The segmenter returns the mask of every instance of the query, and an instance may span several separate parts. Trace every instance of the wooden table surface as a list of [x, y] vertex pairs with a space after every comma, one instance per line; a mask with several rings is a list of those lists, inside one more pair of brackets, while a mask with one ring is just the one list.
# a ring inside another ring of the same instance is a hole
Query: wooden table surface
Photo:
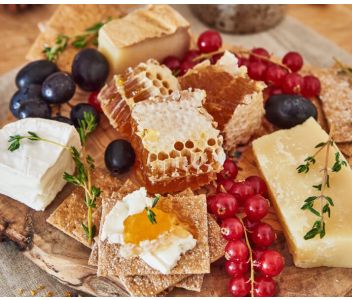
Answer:
[[[56, 5], [38, 5], [24, 12], [17, 14], [11, 14], [5, 13], [0, 9], [0, 43], [2, 47], [0, 58], [0, 75], [20, 65], [25, 61], [24, 56], [35, 39], [38, 33], [37, 24], [42, 21], [47, 20], [54, 10]], [[315, 30], [347, 51], [352, 52], [351, 33], [350, 29], [352, 26], [352, 5], [340, 5], [288, 5], [288, 14], [296, 18], [309, 27]]]

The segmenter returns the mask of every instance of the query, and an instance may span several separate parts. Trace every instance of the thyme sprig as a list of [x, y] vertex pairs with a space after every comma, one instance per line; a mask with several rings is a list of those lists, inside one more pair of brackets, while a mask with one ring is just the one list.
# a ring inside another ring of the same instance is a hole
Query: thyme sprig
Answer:
[[111, 20], [110, 16], [106, 21], [98, 22], [89, 27], [85, 29], [83, 33], [71, 37], [63, 34], [59, 34], [56, 38], [55, 42], [53, 46], [48, 46], [44, 47], [43, 52], [46, 56], [49, 61], [55, 62], [61, 53], [64, 52], [68, 45], [70, 40], [73, 40], [70, 44], [75, 48], [79, 49], [87, 47], [89, 44], [93, 44], [94, 46], [98, 46], [98, 33], [102, 26]]
[[96, 233], [96, 227], [92, 221], [92, 216], [93, 210], [96, 206], [96, 201], [101, 193], [101, 189], [91, 184], [91, 173], [95, 167], [93, 158], [87, 154], [85, 149], [87, 138], [94, 130], [96, 127], [96, 121], [92, 113], [85, 112], [83, 118], [79, 123], [79, 128], [77, 129], [79, 134], [82, 147], [81, 152], [74, 146], [69, 147], [56, 142], [41, 137], [37, 134], [31, 131], [27, 131], [28, 135], [18, 135], [10, 136], [8, 142], [10, 143], [8, 150], [12, 152], [20, 148], [22, 140], [27, 139], [31, 141], [43, 141], [63, 148], [69, 151], [76, 167], [76, 171], [75, 174], [71, 174], [64, 172], [63, 178], [67, 182], [80, 187], [84, 189], [84, 202], [88, 209], [87, 218], [87, 224], [81, 223], [90, 245]]
[[151, 207], [147, 207], [146, 205], [145, 209], [147, 214], [148, 220], [152, 223], [150, 224], [155, 224], [157, 223], [156, 216], [155, 212], [151, 209], [154, 208], [156, 206], [160, 198], [160, 195], [155, 195], [155, 196], [152, 203]]
[[[323, 172], [322, 182], [319, 184], [313, 185], [313, 188], [320, 192], [318, 195], [311, 196], [305, 199], [301, 209], [310, 211], [313, 214], [319, 218], [313, 223], [312, 228], [305, 234], [304, 239], [307, 240], [314, 238], [318, 235], [322, 239], [326, 234], [326, 225], [324, 217], [327, 215], [329, 219], [331, 215], [331, 209], [334, 205], [333, 199], [325, 194], [325, 190], [330, 187], [330, 176], [333, 172], [337, 173], [345, 166], [347, 166], [346, 161], [342, 159], [340, 153], [335, 145], [331, 135], [331, 130], [329, 138], [326, 142], [321, 142], [314, 147], [319, 149], [311, 156], [308, 156], [304, 161], [305, 163], [298, 166], [297, 169], [297, 173], [307, 173], [310, 171], [310, 167], [316, 163], [316, 155], [324, 149], [326, 150], [325, 157], [324, 167], [321, 171]], [[335, 149], [335, 161], [331, 168], [328, 166], [331, 149]], [[317, 201], [320, 201], [320, 210], [317, 210], [314, 206]]]
[[55, 62], [60, 54], [66, 49], [68, 44], [69, 38], [67, 35], [60, 34], [56, 37], [55, 44], [52, 46], [45, 46], [43, 50], [43, 52], [46, 56], [49, 61]]

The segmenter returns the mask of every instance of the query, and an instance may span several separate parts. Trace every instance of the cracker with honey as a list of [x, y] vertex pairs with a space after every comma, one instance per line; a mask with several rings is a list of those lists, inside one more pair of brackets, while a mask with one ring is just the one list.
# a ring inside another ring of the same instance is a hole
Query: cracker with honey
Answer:
[[[210, 272], [208, 237], [207, 212], [205, 195], [185, 197], [175, 197], [170, 195], [165, 197], [161, 197], [158, 203], [158, 208], [167, 213], [177, 213], [178, 218], [184, 222], [192, 226], [197, 242], [196, 246], [181, 257], [178, 263], [170, 272], [170, 274], [201, 274]], [[111, 244], [106, 241], [99, 240], [99, 252], [98, 275], [109, 276], [126, 276], [141, 275], [162, 274], [157, 270], [153, 269], [138, 257], [127, 258], [122, 258], [119, 253], [120, 245], [116, 244]], [[103, 225], [105, 218], [116, 203], [126, 195], [137, 189], [132, 182], [127, 182], [120, 190], [112, 195], [112, 197], [103, 199], [102, 220]]]

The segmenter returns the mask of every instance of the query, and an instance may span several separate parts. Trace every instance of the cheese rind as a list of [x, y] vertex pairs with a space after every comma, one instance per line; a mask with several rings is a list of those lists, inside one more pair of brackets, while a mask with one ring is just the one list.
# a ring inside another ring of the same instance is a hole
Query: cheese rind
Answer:
[[80, 143], [79, 136], [76, 130], [73, 126], [55, 121], [35, 118], [28, 118], [11, 123], [3, 127], [0, 131], [0, 193], [19, 201], [36, 210], [44, 210], [52, 201], [66, 183], [63, 177], [63, 172], [74, 173], [75, 167], [70, 152], [59, 146], [41, 141], [34, 142], [26, 139], [21, 140], [20, 148], [12, 152], [8, 150], [10, 136], [18, 134], [28, 136], [28, 131], [32, 131], [39, 136], [66, 146], [74, 146], [80, 150]]
[[[314, 147], [319, 143], [328, 141], [328, 136], [314, 119], [310, 118], [304, 123], [288, 130], [280, 130], [253, 141], [253, 149], [259, 166], [271, 192], [272, 200], [282, 225], [295, 265], [304, 268], [324, 266], [335, 267], [352, 267], [352, 259], [351, 255], [352, 249], [352, 203], [350, 199], [352, 192], [352, 169], [348, 166], [343, 168], [337, 173], [330, 173], [330, 188], [325, 189], [325, 194], [333, 199], [334, 205], [331, 209], [331, 219], [324, 215], [326, 226], [326, 235], [321, 240], [318, 235], [314, 239], [304, 240], [304, 234], [310, 230], [317, 217], [310, 212], [301, 209], [305, 199], [314, 195], [319, 195], [319, 191], [311, 186], [321, 184], [322, 176], [321, 170], [324, 166], [325, 150], [321, 151], [316, 157], [316, 163], [310, 167], [310, 171], [306, 174], [299, 174], [296, 169], [300, 164], [304, 163], [305, 158], [314, 154], [318, 150]], [[336, 150], [340, 153], [341, 157], [345, 160], [341, 152], [336, 148], [329, 154], [329, 166], [333, 166]], [[320, 208], [318, 201], [314, 206], [319, 212]]]
[[112, 68], [116, 74], [122, 73], [126, 68], [135, 66], [139, 63], [151, 58], [161, 61], [166, 57], [170, 55], [176, 56], [182, 58], [189, 48], [191, 39], [189, 32], [189, 23], [176, 11], [168, 5], [152, 5], [147, 8], [137, 10], [120, 19], [113, 20], [102, 27], [99, 32], [99, 51], [103, 53], [107, 58]]

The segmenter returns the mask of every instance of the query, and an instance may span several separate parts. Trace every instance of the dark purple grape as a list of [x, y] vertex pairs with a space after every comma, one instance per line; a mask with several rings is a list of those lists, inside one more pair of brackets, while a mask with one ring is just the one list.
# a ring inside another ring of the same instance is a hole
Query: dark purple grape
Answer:
[[122, 174], [128, 171], [133, 165], [135, 161], [135, 153], [131, 145], [127, 140], [119, 139], [114, 141], [109, 144], [105, 151], [104, 160], [105, 158], [105, 164], [108, 170], [114, 175]]
[[44, 100], [51, 104], [58, 104], [68, 102], [73, 96], [75, 92], [76, 87], [74, 82], [72, 78], [68, 73], [60, 72], [56, 72], [48, 77], [43, 83], [42, 88], [42, 96]]
[[39, 60], [28, 63], [17, 73], [15, 81], [18, 88], [23, 88], [28, 86], [32, 84], [42, 84], [47, 77], [52, 74], [58, 71], [56, 64], [47, 60]]
[[108, 62], [104, 56], [100, 52], [95, 49], [91, 48], [86, 48], [78, 52], [75, 57], [72, 66], [72, 75], [74, 80], [80, 88], [86, 91], [97, 91], [101, 89], [105, 83], [109, 73], [109, 66]]
[[70, 125], [74, 125], [71, 119], [60, 115], [58, 115], [53, 117], [50, 119], [60, 122], [65, 123]]
[[75, 127], [78, 128], [79, 126], [79, 121], [83, 120], [84, 118], [84, 114], [85, 112], [89, 113], [88, 112], [92, 113], [98, 126], [100, 119], [100, 117], [98, 113], [94, 107], [89, 104], [85, 103], [81, 103], [76, 105], [72, 108], [70, 115], [70, 117]]
[[270, 96], [265, 105], [266, 117], [271, 123], [280, 128], [291, 128], [299, 124], [301, 124], [305, 121], [310, 117], [317, 119], [317, 110], [314, 104], [310, 100], [303, 97], [304, 96], [289, 94], [279, 94]]
[[42, 100], [41, 93], [41, 86], [39, 85], [34, 85], [34, 84], [23, 88], [15, 92], [10, 101], [10, 105], [9, 106], [10, 110], [15, 117], [18, 118], [18, 111], [22, 104], [29, 101], [38, 100]]
[[46, 118], [46, 119], [50, 118], [51, 112], [50, 106], [44, 101], [42, 100], [32, 100], [26, 102], [22, 104], [18, 111], [18, 117], [19, 119], [30, 118]]

